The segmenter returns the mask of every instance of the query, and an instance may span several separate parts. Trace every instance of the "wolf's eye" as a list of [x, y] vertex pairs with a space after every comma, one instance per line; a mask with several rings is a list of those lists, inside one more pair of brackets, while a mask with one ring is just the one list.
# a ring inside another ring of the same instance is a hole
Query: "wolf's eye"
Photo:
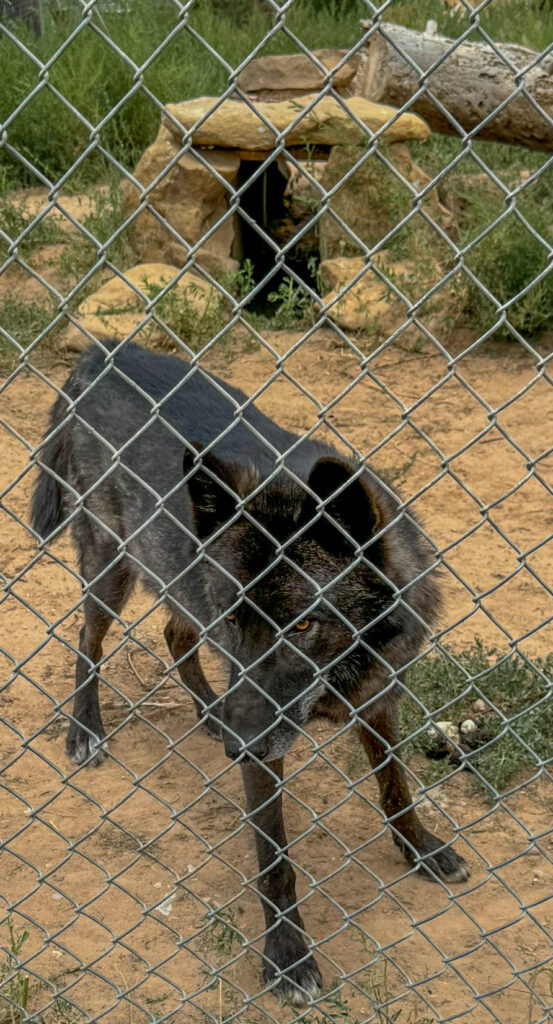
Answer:
[[236, 617], [234, 613], [230, 613], [225, 616], [225, 621], [232, 623], [236, 623]]
[[312, 623], [310, 619], [304, 619], [294, 625], [294, 630], [298, 632], [306, 632], [310, 627]]

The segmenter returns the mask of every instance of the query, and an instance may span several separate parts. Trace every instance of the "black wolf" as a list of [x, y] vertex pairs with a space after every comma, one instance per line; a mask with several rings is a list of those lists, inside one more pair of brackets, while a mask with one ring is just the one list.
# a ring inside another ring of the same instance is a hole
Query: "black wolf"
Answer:
[[[254, 827], [260, 874], [259, 889], [266, 920], [264, 974], [286, 999], [299, 1004], [317, 993], [322, 979], [304, 938], [281, 810], [282, 760], [302, 728], [315, 714], [355, 723], [379, 784], [382, 804], [395, 840], [409, 861], [431, 877], [459, 881], [469, 877], [464, 860], [425, 829], [415, 813], [398, 755], [397, 678], [419, 649], [437, 608], [437, 590], [430, 577], [431, 558], [415, 521], [403, 512], [385, 484], [363, 465], [343, 457], [331, 446], [285, 431], [260, 412], [242, 392], [178, 358], [152, 354], [131, 343], [118, 350], [94, 348], [82, 355], [54, 405], [49, 430], [38, 456], [40, 471], [33, 501], [33, 526], [40, 539], [51, 539], [70, 522], [84, 585], [84, 624], [81, 628], [74, 703], [66, 749], [77, 764], [99, 765], [106, 755], [95, 671], [102, 654], [102, 642], [114, 616], [119, 616], [137, 579], [168, 607], [169, 619], [164, 636], [199, 716], [213, 735], [223, 737], [227, 756], [240, 759], [249, 817]], [[227, 657], [230, 683], [224, 698], [216, 698], [200, 667], [197, 648], [204, 637]]]

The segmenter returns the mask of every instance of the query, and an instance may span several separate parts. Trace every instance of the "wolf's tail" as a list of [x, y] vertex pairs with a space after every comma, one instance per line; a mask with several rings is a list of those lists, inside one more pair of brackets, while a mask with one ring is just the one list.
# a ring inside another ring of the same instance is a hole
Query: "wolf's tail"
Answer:
[[59, 396], [52, 410], [48, 433], [52, 435], [37, 458], [39, 465], [39, 473], [32, 496], [31, 515], [32, 527], [42, 539], [46, 538], [63, 523], [65, 517], [64, 500], [64, 489], [61, 481], [67, 480], [70, 462], [71, 432], [68, 425], [62, 425], [67, 413], [67, 403]]

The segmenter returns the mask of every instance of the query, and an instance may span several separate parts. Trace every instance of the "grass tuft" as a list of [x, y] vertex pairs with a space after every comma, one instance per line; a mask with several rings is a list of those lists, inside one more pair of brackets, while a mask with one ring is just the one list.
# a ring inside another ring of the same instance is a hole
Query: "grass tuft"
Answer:
[[23, 948], [29, 936], [28, 931], [16, 933], [13, 919], [8, 916], [7, 923], [9, 942], [4, 962], [0, 964], [0, 1020], [10, 1024], [20, 1024], [27, 1019], [27, 1007], [29, 992], [29, 976], [20, 970], [19, 963], [19, 958]]
[[[401, 704], [402, 731], [404, 736], [414, 733], [430, 721], [449, 720], [456, 724], [467, 718], [474, 718], [473, 703], [482, 699], [490, 706], [490, 711], [479, 717], [479, 724], [484, 725], [489, 738], [485, 746], [468, 754], [468, 763], [474, 770], [476, 785], [492, 800], [507, 790], [522, 777], [530, 775], [553, 758], [553, 702], [552, 698], [553, 656], [528, 663], [519, 655], [502, 656], [494, 649], [487, 650], [477, 641], [470, 649], [462, 652], [447, 651], [443, 654], [433, 654], [421, 660], [408, 674], [407, 687], [424, 707], [427, 713], [407, 693]], [[426, 731], [422, 731], [404, 744], [403, 753], [407, 759], [415, 753], [426, 754], [432, 745]], [[432, 781], [452, 772], [451, 762], [447, 759], [428, 761], [424, 773], [425, 781]]]

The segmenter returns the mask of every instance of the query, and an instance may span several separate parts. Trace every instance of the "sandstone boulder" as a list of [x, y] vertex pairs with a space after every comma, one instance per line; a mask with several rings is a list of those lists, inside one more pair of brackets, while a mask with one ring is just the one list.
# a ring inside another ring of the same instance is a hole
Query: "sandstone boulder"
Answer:
[[[379, 145], [379, 154], [369, 153], [363, 146], [337, 146], [332, 148], [320, 180], [323, 187], [333, 193], [327, 209], [335, 214], [325, 212], [319, 221], [320, 258], [324, 260], [340, 256], [358, 256], [360, 249], [357, 239], [371, 249], [413, 211], [414, 193], [423, 190], [430, 180], [411, 158], [407, 146], [397, 143], [389, 145], [384, 142]], [[421, 208], [446, 231], [451, 231], [454, 226], [454, 216], [439, 202], [436, 189], [431, 189], [421, 201]], [[410, 247], [415, 247], [435, 231], [419, 216], [414, 220], [406, 222], [404, 239], [409, 231], [413, 237]]]
[[[384, 333], [391, 333], [404, 321], [406, 310], [404, 304], [396, 298], [395, 294], [361, 258], [340, 257], [322, 262], [319, 267], [323, 289], [329, 289], [322, 299], [326, 306], [332, 302], [327, 315], [340, 326], [350, 330], [379, 329]], [[384, 253], [373, 258], [373, 263], [400, 287], [410, 269], [404, 264], [390, 262]], [[340, 291], [357, 278], [360, 274], [359, 279], [338, 299]]]
[[[182, 266], [187, 258], [187, 250], [170, 229], [190, 245], [195, 245], [228, 210], [229, 193], [223, 182], [234, 183], [241, 163], [238, 155], [226, 150], [212, 150], [202, 153], [201, 159], [193, 153], [179, 154], [181, 145], [167, 125], [162, 124], [156, 140], [144, 153], [134, 173], [135, 178], [146, 188], [159, 177], [147, 200], [148, 208], [143, 210], [133, 222], [129, 230], [129, 241], [141, 261], [150, 261], [162, 258], [177, 266]], [[196, 258], [198, 263], [215, 276], [222, 272], [231, 272], [237, 269], [238, 263], [230, 257], [234, 237], [233, 218], [229, 217], [199, 249]], [[140, 196], [137, 188], [127, 181], [123, 186], [125, 210], [127, 217], [138, 207]]]
[[[120, 341], [134, 331], [144, 318], [147, 304], [169, 284], [173, 281], [179, 271], [178, 267], [160, 263], [138, 264], [124, 273], [124, 279], [115, 276], [80, 304], [78, 311], [78, 321], [83, 328], [96, 338], [114, 338]], [[158, 315], [162, 320], [170, 322], [178, 313], [184, 323], [187, 313], [189, 322], [200, 324], [205, 317], [216, 313], [220, 305], [220, 295], [198, 275], [187, 271], [158, 304]], [[149, 342], [168, 337], [163, 327], [150, 320], [140, 330], [138, 340]], [[72, 340], [78, 329], [73, 328], [67, 338], [73, 348]]]
[[[293, 101], [245, 103], [211, 97], [204, 97], [166, 106], [171, 119], [166, 119], [169, 130], [180, 143], [182, 136], [174, 122], [191, 132], [195, 146], [212, 146], [254, 152], [271, 152], [278, 136], [284, 135], [288, 146], [361, 144], [398, 114], [395, 108], [375, 103], [358, 96], [339, 102], [334, 97], [315, 94], [302, 95]], [[430, 133], [424, 121], [416, 115], [402, 114], [384, 130], [389, 141], [427, 138]], [[359, 127], [354, 118], [366, 128]]]

